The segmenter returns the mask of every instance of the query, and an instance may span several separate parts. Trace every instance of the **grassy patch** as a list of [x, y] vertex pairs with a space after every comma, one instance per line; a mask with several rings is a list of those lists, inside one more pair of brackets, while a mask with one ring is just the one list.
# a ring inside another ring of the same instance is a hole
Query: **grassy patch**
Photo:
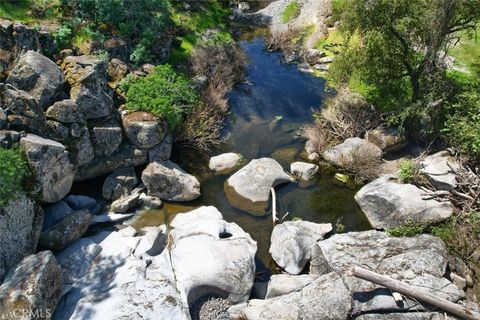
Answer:
[[471, 71], [475, 71], [479, 64], [480, 58], [480, 40], [477, 34], [480, 30], [479, 26], [474, 34], [465, 33], [461, 35], [460, 42], [454, 47], [450, 51], [450, 55], [455, 58], [455, 65], [460, 68], [466, 67]]
[[196, 11], [185, 11], [181, 8], [173, 8], [172, 19], [176, 25], [185, 29], [184, 35], [177, 37], [177, 40], [181, 43], [178, 47], [171, 49], [170, 64], [176, 64], [185, 60], [191, 55], [195, 46], [203, 43], [202, 34], [209, 29], [217, 30], [206, 44], [225, 43], [233, 42], [231, 35], [226, 31], [228, 24], [227, 18], [230, 13], [229, 9], [225, 8], [218, 2], [214, 0], [210, 0], [206, 6], [201, 5]]
[[283, 23], [287, 23], [291, 21], [293, 19], [299, 16], [300, 12], [300, 5], [298, 1], [296, 0], [295, 0], [291, 2], [291, 3], [287, 5], [282, 13], [282, 21]]
[[324, 52], [328, 56], [335, 56], [339, 51], [341, 46], [345, 44], [345, 41], [343, 37], [340, 32], [336, 29], [330, 29], [327, 38], [323, 39], [321, 39], [315, 44], [314, 48], [315, 48]]
[[26, 23], [32, 23], [55, 18], [59, 16], [60, 14], [59, 10], [60, 0], [0, 0], [0, 17], [1, 17], [16, 21], [20, 21]]
[[14, 199], [23, 192], [23, 186], [24, 180], [29, 174], [29, 168], [26, 160], [19, 149], [7, 149], [0, 147], [0, 206], [6, 205], [10, 201]]

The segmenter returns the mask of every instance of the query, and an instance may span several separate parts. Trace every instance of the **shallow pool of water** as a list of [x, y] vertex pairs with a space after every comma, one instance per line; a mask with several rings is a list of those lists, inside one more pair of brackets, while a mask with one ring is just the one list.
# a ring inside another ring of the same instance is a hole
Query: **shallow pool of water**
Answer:
[[[225, 195], [224, 185], [229, 176], [212, 173], [208, 169], [208, 160], [210, 156], [226, 152], [237, 152], [243, 155], [247, 161], [262, 157], [273, 157], [288, 171], [291, 162], [302, 159], [300, 155], [306, 141], [296, 138], [296, 132], [301, 125], [312, 122], [312, 109], [319, 109], [324, 99], [333, 94], [325, 90], [325, 81], [302, 72], [294, 65], [283, 63], [281, 53], [267, 53], [263, 38], [257, 37], [250, 40], [245, 40], [240, 42], [249, 59], [246, 83], [237, 86], [228, 97], [231, 110], [226, 127], [227, 139], [221, 147], [207, 155], [184, 151], [177, 155], [175, 160], [188, 172], [193, 174], [201, 181], [202, 196], [189, 204], [166, 204], [162, 210], [144, 213], [134, 224], [138, 227], [149, 225], [157, 225], [171, 219], [172, 215], [203, 205], [213, 205], [219, 209], [226, 220], [237, 223], [258, 242], [258, 259], [267, 266], [271, 265], [271, 258], [268, 253], [271, 232], [273, 228], [271, 214], [261, 217], [253, 216], [230, 205]], [[278, 210], [280, 216], [289, 211], [286, 221], [296, 217], [312, 222], [337, 224], [343, 231], [364, 230], [369, 228], [368, 222], [354, 201], [355, 188], [348, 187], [334, 179], [334, 172], [322, 168], [315, 181], [308, 183], [291, 183], [280, 187], [277, 191]]]

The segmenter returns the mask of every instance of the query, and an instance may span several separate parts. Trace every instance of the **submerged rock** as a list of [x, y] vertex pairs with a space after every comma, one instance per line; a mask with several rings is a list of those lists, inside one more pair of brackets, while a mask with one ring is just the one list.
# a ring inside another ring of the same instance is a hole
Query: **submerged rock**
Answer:
[[411, 222], [418, 223], [432, 223], [441, 221], [450, 217], [453, 212], [453, 205], [449, 202], [441, 202], [431, 199], [425, 201], [422, 197], [423, 191], [417, 187], [411, 184], [400, 184], [391, 176], [387, 175], [379, 178], [371, 182], [360, 189], [355, 196], [355, 199], [367, 217], [371, 225], [375, 228], [381, 229], [397, 227], [407, 224]]
[[318, 224], [306, 221], [286, 221], [274, 227], [271, 237], [271, 246], [269, 251], [276, 263], [286, 271], [292, 274], [299, 274], [303, 269], [311, 257], [311, 251], [316, 242], [322, 238], [333, 229], [331, 223], [323, 224]]
[[304, 180], [308, 180], [312, 179], [314, 175], [318, 172], [319, 167], [317, 165], [309, 163], [303, 162], [295, 162], [290, 165], [290, 170], [293, 175], [299, 178]]
[[42, 251], [38, 253], [24, 258], [7, 276], [5, 280], [0, 287], [0, 315], [7, 315], [7, 319], [50, 319], [62, 294], [64, 282], [63, 283], [62, 271], [53, 254], [49, 251]]
[[25, 91], [35, 98], [40, 108], [45, 110], [55, 101], [55, 97], [60, 91], [65, 81], [63, 74], [59, 67], [51, 60], [37, 52], [29, 50], [25, 54], [21, 56], [16, 66], [11, 71], [7, 79], [7, 83], [9, 83], [20, 89]]
[[25, 152], [28, 163], [33, 172], [35, 182], [33, 187], [34, 191], [39, 197], [41, 201], [49, 203], [57, 202], [67, 195], [71, 188], [75, 174], [75, 169], [68, 157], [68, 153], [63, 145], [52, 140], [42, 138], [33, 134], [29, 134], [20, 140], [20, 147]]
[[1, 237], [0, 254], [0, 284], [6, 273], [14, 267], [26, 256], [34, 253], [36, 249], [40, 234], [44, 215], [43, 210], [32, 200], [24, 195], [22, 195], [11, 201], [0, 209], [0, 233]]
[[221, 171], [225, 171], [231, 169], [235, 167], [239, 164], [242, 159], [241, 155], [237, 153], [225, 153], [210, 158], [209, 165], [209, 169], [216, 172]]
[[155, 196], [163, 200], [178, 201], [188, 201], [193, 200], [200, 196], [200, 184], [197, 178], [187, 173], [176, 164], [170, 161], [162, 161], [160, 162], [151, 162], [142, 173], [142, 180], [148, 191], [148, 195]]
[[261, 202], [268, 201], [270, 194], [270, 188], [283, 183], [295, 181], [294, 179], [286, 173], [278, 162], [270, 158], [253, 159], [245, 166], [238, 171], [227, 180], [227, 184], [231, 187], [241, 196], [253, 202]]

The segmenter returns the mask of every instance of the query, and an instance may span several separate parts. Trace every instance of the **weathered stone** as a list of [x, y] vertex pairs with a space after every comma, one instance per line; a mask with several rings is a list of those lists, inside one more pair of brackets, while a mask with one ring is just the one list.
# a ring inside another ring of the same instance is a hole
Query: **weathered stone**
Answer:
[[284, 170], [278, 162], [270, 158], [253, 159], [245, 166], [238, 171], [227, 180], [227, 184], [231, 187], [241, 196], [253, 202], [261, 202], [268, 201], [270, 193], [270, 188], [283, 183], [295, 181], [294, 179], [284, 172]]
[[97, 206], [97, 201], [93, 198], [83, 195], [75, 195], [71, 194], [64, 198], [64, 200], [72, 209], [77, 210], [87, 210], [91, 212], [95, 211], [95, 210]]
[[24, 131], [34, 133], [45, 136], [48, 134], [48, 127], [43, 109], [39, 107], [35, 99], [25, 91], [19, 90], [10, 85], [6, 85], [0, 84], [0, 105], [6, 109], [8, 108], [8, 111], [4, 110], [9, 128], [20, 131]]
[[46, 230], [58, 223], [66, 217], [75, 211], [69, 206], [67, 202], [61, 201], [54, 204], [44, 207], [44, 218], [42, 230]]
[[45, 139], [32, 134], [29, 134], [20, 140], [20, 146], [25, 154], [33, 174], [35, 180], [33, 191], [38, 195], [40, 200], [44, 202], [51, 203], [59, 201], [70, 191], [75, 173], [75, 169], [68, 157], [65, 147], [61, 144], [52, 140]]
[[17, 64], [10, 73], [7, 79], [7, 83], [13, 84], [16, 87], [29, 93], [37, 102], [40, 108], [46, 110], [55, 100], [55, 96], [60, 92], [65, 80], [63, 74], [59, 68], [54, 62], [42, 55], [34, 51], [27, 51], [19, 60]]
[[0, 287], [0, 314], [6, 315], [8, 319], [50, 319], [62, 294], [64, 285], [61, 268], [57, 263], [53, 254], [49, 251], [41, 251], [39, 253], [25, 257], [7, 276], [7, 277]]
[[108, 67], [108, 71], [109, 77], [112, 81], [117, 82], [121, 80], [127, 75], [128, 71], [128, 67], [124, 62], [119, 59], [115, 58], [114, 58], [109, 62]]
[[161, 253], [165, 249], [167, 239], [166, 228], [163, 224], [161, 227], [150, 227], [140, 241], [138, 245], [135, 249], [134, 254], [137, 258], [147, 259], [150, 257], [155, 256]]
[[130, 142], [140, 148], [150, 148], [162, 142], [166, 132], [166, 124], [158, 118], [147, 112], [133, 112], [123, 116], [122, 120], [126, 135]]
[[319, 168], [317, 165], [309, 163], [303, 162], [295, 162], [290, 165], [290, 170], [292, 174], [293, 175], [301, 179], [306, 180], [311, 180], [316, 173], [317, 173]]
[[299, 275], [277, 274], [272, 275], [268, 283], [268, 290], [265, 299], [268, 299], [298, 291], [299, 291], [311, 283], [319, 277], [316, 275], [311, 275], [307, 274]]
[[163, 139], [161, 143], [149, 149], [148, 152], [149, 162], [169, 160], [171, 155], [172, 147], [172, 137], [168, 132]]
[[[325, 240], [318, 241], [313, 252], [313, 256], [310, 266], [310, 274], [326, 274], [332, 271], [340, 272], [353, 265], [363, 267], [378, 273], [383, 274], [430, 292], [442, 298], [455, 302], [462, 298], [465, 294], [443, 276], [447, 267], [448, 254], [445, 246], [441, 240], [429, 235], [421, 235], [413, 237], [391, 237], [382, 232], [372, 230], [363, 232], [353, 232], [335, 235]], [[424, 310], [421, 304], [405, 297], [403, 303], [397, 303], [393, 297], [391, 291], [367, 281], [352, 277], [348, 277], [343, 280], [347, 287], [354, 295], [352, 310], [352, 315], [378, 311], [401, 311]]]
[[121, 196], [111, 204], [111, 206], [110, 210], [115, 213], [124, 213], [133, 208], [137, 205], [139, 198], [139, 194], [125, 194]]
[[137, 177], [134, 168], [130, 166], [126, 167], [122, 167], [117, 169], [108, 176], [105, 180], [103, 185], [102, 194], [105, 199], [110, 200], [115, 200], [119, 198], [125, 194], [129, 194], [138, 183]]
[[324, 224], [318, 224], [306, 221], [286, 221], [274, 227], [271, 237], [271, 246], [269, 251], [276, 263], [286, 271], [292, 274], [299, 274], [303, 269], [311, 257], [311, 251], [317, 241], [323, 239], [324, 235], [332, 231], [332, 226], [330, 223]]
[[224, 171], [232, 169], [239, 165], [242, 159], [242, 155], [235, 153], [225, 153], [217, 156], [211, 157], [209, 163], [209, 169], [213, 171]]
[[147, 163], [147, 150], [143, 149], [139, 149], [128, 143], [122, 143], [116, 152], [106, 158], [94, 158], [91, 162], [84, 166], [80, 167], [75, 178], [76, 181], [88, 180], [111, 172], [120, 167], [127, 166], [139, 166]]
[[117, 37], [115, 38], [108, 39], [103, 43], [104, 49], [108, 52], [109, 56], [115, 58], [111, 60], [113, 60], [116, 58], [126, 61], [128, 59], [129, 53], [128, 46], [125, 40]]
[[308, 140], [305, 145], [305, 152], [308, 160], [311, 161], [316, 161], [319, 159], [319, 155], [316, 150], [311, 140]]
[[147, 210], [152, 210], [159, 209], [162, 205], [162, 201], [158, 197], [154, 197], [146, 195], [147, 194], [141, 193], [139, 198], [142, 209]]
[[96, 157], [103, 157], [112, 155], [116, 151], [117, 151], [122, 141], [123, 137], [121, 128], [117, 124], [112, 122], [113, 123], [106, 123], [102, 125], [96, 126], [92, 129], [92, 136], [95, 153]]
[[47, 109], [46, 113], [46, 117], [51, 120], [54, 120], [63, 123], [82, 123], [82, 124], [86, 123], [82, 113], [80, 111], [78, 105], [74, 101], [70, 99], [59, 101], [55, 103]]
[[412, 222], [417, 223], [429, 223], [442, 221], [450, 217], [453, 211], [453, 205], [449, 202], [440, 202], [433, 199], [424, 200], [422, 196], [423, 191], [414, 185], [397, 183], [392, 176], [387, 175], [379, 178], [371, 182], [360, 189], [355, 196], [355, 199], [367, 217], [370, 223], [374, 228], [381, 229], [396, 227], [404, 225]]
[[380, 127], [373, 130], [369, 131], [365, 134], [365, 139], [370, 142], [376, 145], [385, 153], [398, 151], [406, 147], [407, 143], [406, 137], [398, 132], [395, 128], [390, 128]]
[[39, 242], [43, 247], [55, 250], [61, 250], [82, 236], [86, 232], [91, 221], [92, 215], [86, 209], [81, 211], [75, 211], [61, 220], [61, 221], [48, 229], [42, 232], [40, 238]]
[[249, 6], [248, 2], [240, 2], [238, 5], [238, 9], [243, 12], [245, 12], [249, 10], [250, 8], [250, 4]]
[[326, 150], [322, 154], [324, 159], [331, 162], [336, 165], [341, 167], [344, 166], [353, 165], [357, 162], [362, 160], [367, 157], [374, 161], [380, 161], [382, 157], [382, 150], [378, 146], [363, 139], [359, 138], [348, 138], [342, 143]]
[[148, 191], [148, 195], [159, 197], [160, 199], [174, 201], [188, 201], [193, 200], [200, 196], [200, 184], [197, 178], [187, 173], [176, 164], [170, 161], [164, 161], [160, 162], [151, 162], [142, 173], [142, 180]]
[[450, 190], [456, 187], [457, 183], [456, 178], [457, 177], [455, 171], [458, 171], [460, 169], [460, 165], [456, 159], [447, 151], [442, 151], [426, 157], [421, 163], [421, 172], [424, 173], [428, 180], [432, 185], [438, 189], [443, 190]]
[[[68, 144], [69, 149], [73, 156], [73, 163], [77, 166], [81, 166], [85, 165], [89, 163], [93, 160], [95, 156], [95, 152], [93, 144], [90, 137], [90, 133], [87, 127], [82, 127], [80, 130], [80, 134], [79, 138], [72, 141]], [[74, 136], [74, 124], [71, 127], [71, 135]]]
[[0, 208], [0, 232], [1, 236], [0, 257], [0, 284], [5, 274], [15, 266], [26, 256], [34, 253], [36, 249], [40, 234], [44, 215], [43, 211], [35, 202], [24, 195], [10, 201], [7, 205]]
[[242, 316], [250, 320], [298, 320], [296, 319], [309, 320], [325, 319], [334, 320], [345, 320], [349, 318], [352, 302], [352, 297], [350, 292], [345, 286], [341, 277], [337, 273], [333, 272], [328, 274], [323, 275], [299, 291], [269, 299], [261, 300], [251, 300], [246, 304], [231, 307], [229, 311], [231, 318]]

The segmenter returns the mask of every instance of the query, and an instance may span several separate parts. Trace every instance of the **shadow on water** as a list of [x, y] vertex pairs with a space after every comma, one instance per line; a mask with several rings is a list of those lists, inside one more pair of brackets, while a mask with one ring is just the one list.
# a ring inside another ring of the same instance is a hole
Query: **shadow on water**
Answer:
[[[136, 223], [136, 226], [157, 225], [179, 212], [184, 212], [201, 205], [213, 205], [221, 211], [226, 220], [237, 223], [258, 242], [258, 263], [267, 266], [271, 265], [271, 258], [268, 252], [271, 233], [273, 229], [271, 215], [253, 216], [232, 206], [226, 198], [224, 185], [229, 175], [214, 174], [208, 170], [208, 161], [210, 156], [226, 152], [238, 152], [248, 160], [261, 157], [273, 157], [288, 171], [291, 161], [302, 160], [300, 154], [306, 142], [295, 136], [300, 126], [313, 121], [312, 110], [320, 107], [325, 98], [333, 94], [325, 90], [325, 80], [301, 72], [295, 65], [284, 64], [280, 53], [266, 53], [264, 38], [257, 37], [239, 42], [249, 57], [249, 63], [246, 82], [237, 86], [229, 95], [231, 111], [226, 128], [228, 138], [220, 148], [207, 155], [185, 150], [175, 156], [185, 170], [193, 174], [200, 180], [202, 188], [202, 197], [186, 205], [166, 204], [162, 210], [145, 213]], [[321, 223], [329, 222], [335, 225], [339, 220], [344, 227], [343, 231], [364, 230], [369, 228], [368, 223], [354, 201], [354, 190], [336, 182], [331, 171], [322, 168], [315, 181], [308, 183], [291, 183], [280, 187], [277, 191], [278, 210], [281, 215], [288, 211], [287, 220], [297, 217], [309, 221]]]

